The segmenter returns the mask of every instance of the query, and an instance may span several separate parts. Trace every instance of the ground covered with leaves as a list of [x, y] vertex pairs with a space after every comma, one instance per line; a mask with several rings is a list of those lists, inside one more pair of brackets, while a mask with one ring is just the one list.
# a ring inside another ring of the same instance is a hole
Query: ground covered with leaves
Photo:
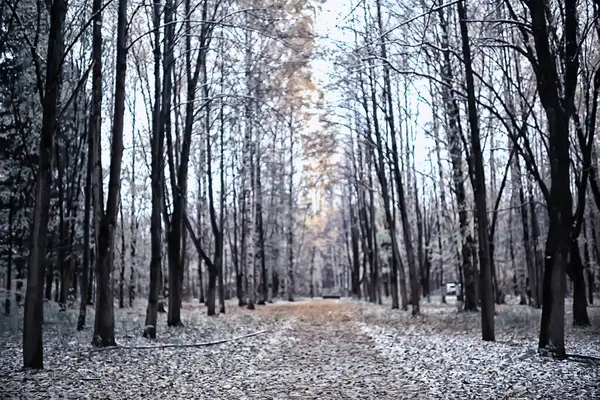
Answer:
[[[39, 372], [22, 371], [21, 324], [19, 314], [0, 318], [0, 398], [45, 399], [61, 398], [120, 399], [431, 399], [542, 399], [600, 399], [600, 365], [596, 360], [581, 357], [562, 361], [540, 357], [536, 351], [539, 311], [525, 306], [508, 305], [498, 306], [496, 318], [497, 342], [487, 343], [480, 340], [479, 313], [458, 313], [452, 304], [422, 303], [422, 316], [412, 318], [408, 312], [351, 300], [305, 300], [292, 303], [278, 302], [249, 311], [228, 302], [227, 314], [207, 318], [204, 306], [185, 302], [182, 312], [184, 328], [167, 328], [165, 314], [159, 316], [158, 339], [152, 342], [142, 338], [145, 306], [141, 303], [132, 309], [116, 310], [116, 331], [119, 348], [99, 351], [91, 347], [91, 328], [80, 332], [75, 331], [77, 311], [60, 312], [48, 303], [44, 328], [45, 369]], [[568, 352], [600, 358], [600, 308], [590, 307], [591, 328], [567, 328]], [[252, 333], [256, 335], [209, 346], [188, 347], [184, 345], [241, 337]], [[184, 346], [151, 349], [145, 347], [172, 344]]]

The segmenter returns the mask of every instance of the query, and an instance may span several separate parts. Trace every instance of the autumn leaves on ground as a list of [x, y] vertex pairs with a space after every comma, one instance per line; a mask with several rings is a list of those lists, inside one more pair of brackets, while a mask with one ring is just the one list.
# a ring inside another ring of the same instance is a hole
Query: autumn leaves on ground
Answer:
[[[116, 315], [118, 348], [98, 351], [90, 346], [88, 332], [77, 332], [66, 323], [76, 321], [76, 312], [58, 312], [48, 303], [44, 341], [46, 350], [46, 369], [38, 372], [20, 370], [21, 354], [18, 318], [0, 319], [2, 325], [0, 378], [1, 398], [69, 398], [152, 399], [340, 399], [467, 398], [488, 399], [573, 398], [591, 399], [600, 396], [600, 366], [592, 360], [560, 361], [539, 357], [535, 351], [539, 311], [524, 306], [508, 305], [498, 306], [496, 318], [498, 342], [481, 342], [479, 331], [479, 313], [457, 313], [454, 304], [441, 304], [434, 298], [431, 303], [423, 303], [423, 316], [413, 318], [408, 313], [382, 306], [350, 300], [305, 300], [292, 303], [278, 302], [249, 311], [228, 302], [228, 314], [207, 318], [203, 305], [185, 303], [182, 308], [183, 328], [167, 328], [164, 320], [159, 322], [159, 343], [148, 342], [139, 335], [144, 323], [142, 306], [131, 310], [118, 310]], [[567, 336], [571, 352], [599, 357], [597, 322], [592, 327], [569, 330]], [[261, 334], [210, 346], [184, 347], [193, 343], [203, 343], [244, 336], [257, 331]], [[600, 321], [600, 308], [589, 308], [592, 319]], [[182, 346], [156, 349], [147, 348], [166, 344]]]

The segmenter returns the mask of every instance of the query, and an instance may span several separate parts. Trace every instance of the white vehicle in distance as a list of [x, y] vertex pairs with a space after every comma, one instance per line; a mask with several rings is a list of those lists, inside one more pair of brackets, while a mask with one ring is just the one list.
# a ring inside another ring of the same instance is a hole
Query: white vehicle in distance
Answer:
[[459, 293], [461, 289], [461, 287], [460, 283], [450, 282], [452, 283], [446, 283], [446, 295], [453, 296], [457, 296]]

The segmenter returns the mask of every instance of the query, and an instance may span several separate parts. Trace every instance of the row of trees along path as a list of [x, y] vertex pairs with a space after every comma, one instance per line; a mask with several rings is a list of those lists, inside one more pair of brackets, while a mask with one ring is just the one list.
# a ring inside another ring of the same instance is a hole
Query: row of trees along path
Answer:
[[85, 329], [88, 305], [94, 304], [93, 346], [115, 346], [114, 299], [121, 309], [147, 297], [144, 337], [155, 340], [159, 311], [168, 311], [167, 325], [182, 326], [181, 303], [193, 296], [206, 303], [208, 315], [225, 314], [225, 300], [237, 295], [239, 305], [253, 309], [280, 296], [288, 300], [325, 293], [329, 288], [376, 303], [390, 295], [392, 307], [420, 314], [420, 300], [440, 290], [444, 302], [445, 282], [460, 282], [459, 300], [465, 311], [481, 311], [482, 340], [495, 341], [494, 309], [511, 293], [522, 303], [542, 309], [538, 348], [542, 353], [565, 358], [565, 295], [573, 294], [573, 324], [590, 325], [586, 306], [594, 301], [600, 254], [597, 219], [600, 208], [595, 137], [600, 83], [600, 4], [592, 0], [536, 0], [476, 5], [466, 1], [407, 1], [400, 5], [371, 0], [350, 4], [350, 12], [333, 24], [323, 22], [322, 5], [306, 0], [272, 1], [154, 0], [151, 5], [132, 0], [48, 1], [45, 8], [30, 0], [0, 2], [1, 250], [6, 314], [21, 304], [24, 283], [23, 363], [27, 368], [43, 368], [42, 336], [44, 300], [55, 300], [64, 311], [78, 297], [80, 306], [77, 329]]

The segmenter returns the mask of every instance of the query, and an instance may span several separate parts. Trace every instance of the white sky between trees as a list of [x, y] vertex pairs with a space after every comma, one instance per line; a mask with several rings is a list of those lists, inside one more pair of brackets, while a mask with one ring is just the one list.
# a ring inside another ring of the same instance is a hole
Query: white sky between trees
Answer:
[[[318, 52], [328, 49], [343, 49], [349, 52], [354, 46], [354, 35], [350, 28], [353, 15], [362, 20], [362, 6], [357, 7], [357, 2], [363, 0], [326, 0], [317, 13], [314, 26], [314, 32], [317, 36], [316, 47]], [[409, 110], [412, 115], [412, 121], [408, 121], [412, 126], [414, 137], [414, 153], [416, 169], [421, 173], [430, 174], [429, 151], [434, 149], [434, 141], [425, 134], [432, 120], [431, 110], [429, 106], [423, 103], [423, 97], [428, 103], [430, 96], [428, 83], [425, 79], [407, 76], [409, 82], [408, 93]], [[313, 75], [319, 89], [324, 91], [326, 105], [330, 105], [336, 102], [340, 104], [340, 96], [332, 90], [323, 89], [336, 81], [332, 59], [315, 58], [311, 63], [313, 67]], [[349, 136], [348, 130], [338, 125], [340, 134], [345, 137]], [[384, 15], [384, 26], [396, 26], [400, 21], [393, 21], [387, 25]], [[404, 96], [404, 87], [400, 86], [400, 96]], [[358, 24], [357, 30], [365, 29]], [[403, 124], [408, 122], [403, 120]]]

